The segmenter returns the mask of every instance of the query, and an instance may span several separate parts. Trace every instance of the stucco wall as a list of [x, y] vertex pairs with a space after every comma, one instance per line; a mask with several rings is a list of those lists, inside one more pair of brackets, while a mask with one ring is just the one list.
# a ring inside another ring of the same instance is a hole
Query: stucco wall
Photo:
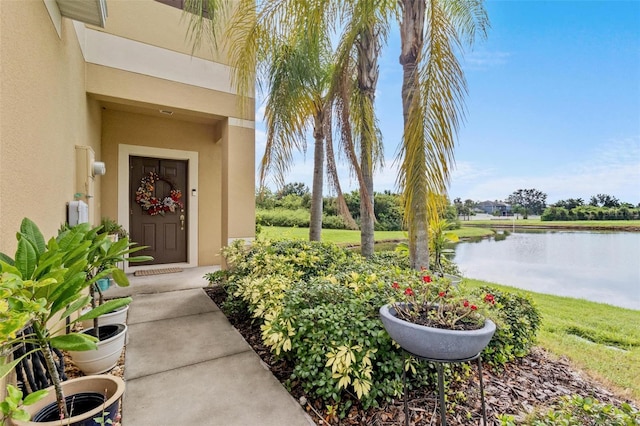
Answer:
[[[15, 233], [22, 218], [27, 215], [38, 224], [46, 237], [54, 236], [66, 217], [66, 202], [72, 200], [75, 192], [75, 145], [89, 145], [99, 154], [100, 120], [99, 106], [96, 101], [87, 98], [84, 88], [85, 76], [84, 62], [71, 21], [63, 18], [61, 38], [57, 33], [42, 1], [1, 1], [0, 18], [0, 145], [0, 251], [13, 253], [15, 249]], [[100, 214], [94, 210], [93, 220]]]
[[[106, 109], [102, 112], [102, 157], [109, 171], [102, 179], [102, 214], [116, 219], [118, 207], [117, 181], [118, 159], [118, 144], [135, 145], [199, 152], [198, 175], [198, 217], [198, 258], [201, 265], [220, 264], [221, 218], [221, 145], [215, 142], [218, 140], [216, 125], [183, 121], [170, 118], [161, 118], [142, 114]], [[190, 196], [189, 191], [185, 191], [185, 196]]]
[[234, 239], [239, 238], [250, 239], [255, 236], [255, 176], [253, 172], [255, 165], [254, 130], [246, 128], [229, 125], [222, 138], [224, 165], [224, 172], [229, 173], [223, 185], [223, 208], [227, 213], [223, 220], [223, 227], [228, 231], [223, 244], [227, 244]]
[[[109, 15], [104, 29], [91, 27], [97, 30], [119, 35], [130, 39], [207, 59], [213, 60], [217, 62], [225, 63], [225, 55], [216, 53], [211, 47], [207, 40], [203, 40], [200, 47], [194, 50], [192, 40], [188, 35], [189, 19], [190, 15], [184, 14], [182, 10], [151, 0], [124, 1], [120, 0], [107, 0], [107, 7]], [[150, 24], [141, 26], [141, 21]]]

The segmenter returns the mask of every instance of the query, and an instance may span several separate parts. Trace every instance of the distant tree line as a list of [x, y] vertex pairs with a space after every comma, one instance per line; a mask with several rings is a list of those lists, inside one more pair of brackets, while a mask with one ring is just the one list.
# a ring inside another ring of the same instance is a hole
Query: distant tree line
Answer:
[[[263, 226], [289, 226], [308, 227], [310, 218], [311, 193], [308, 187], [303, 183], [287, 183], [281, 190], [274, 192], [266, 189], [256, 194], [256, 224]], [[374, 214], [376, 219], [375, 226], [375, 231], [391, 231], [406, 230], [403, 220], [403, 203], [400, 195], [385, 190], [384, 192], [374, 192]], [[352, 229], [343, 219], [338, 211], [338, 202], [337, 197], [323, 197], [323, 228], [330, 229]], [[354, 191], [343, 195], [347, 206], [358, 227], [361, 222], [360, 195], [359, 191]], [[458, 220], [458, 215], [456, 207], [452, 205], [445, 209], [444, 216], [448, 222], [455, 224]]]
[[[291, 226], [308, 227], [310, 218], [311, 194], [308, 187], [302, 183], [289, 183], [276, 193], [266, 189], [256, 195], [256, 221], [257, 225], [276, 226]], [[387, 191], [382, 193], [374, 193], [374, 213], [377, 220], [375, 224], [375, 230], [403, 230], [403, 208], [400, 196]], [[339, 214], [337, 197], [323, 197], [323, 214], [322, 227], [329, 229], [346, 229], [353, 228], [348, 225]], [[361, 218], [360, 201], [360, 195], [359, 191], [343, 194], [347, 206], [358, 227]]]
[[587, 205], [582, 198], [561, 200], [548, 207], [541, 216], [541, 220], [546, 221], [594, 220], [635, 220], [640, 219], [640, 203], [635, 206], [631, 203], [621, 202], [615, 197], [607, 194], [598, 194], [591, 197]]
[[[511, 214], [521, 214], [525, 219], [530, 214], [541, 215], [542, 221], [599, 220], [627, 220], [640, 219], [640, 203], [637, 207], [629, 203], [620, 202], [616, 197], [605, 194], [598, 194], [591, 197], [588, 204], [581, 198], [573, 198], [562, 200], [548, 206], [546, 204], [547, 194], [536, 189], [518, 189], [506, 198], [506, 203], [510, 204]], [[286, 183], [280, 190], [275, 192], [265, 189], [256, 195], [256, 224], [261, 226], [310, 227], [310, 209], [312, 202], [311, 191], [303, 182]], [[403, 220], [403, 204], [400, 195], [387, 191], [380, 193], [374, 192], [375, 231], [389, 231], [406, 230]], [[347, 223], [339, 213], [337, 197], [323, 197], [323, 206], [322, 227], [326, 229], [357, 229], [361, 223], [360, 195], [359, 190], [344, 194], [346, 205], [355, 222], [351, 224]], [[468, 220], [478, 209], [480, 202], [467, 199], [455, 198], [442, 216], [455, 227], [459, 227], [459, 218]]]

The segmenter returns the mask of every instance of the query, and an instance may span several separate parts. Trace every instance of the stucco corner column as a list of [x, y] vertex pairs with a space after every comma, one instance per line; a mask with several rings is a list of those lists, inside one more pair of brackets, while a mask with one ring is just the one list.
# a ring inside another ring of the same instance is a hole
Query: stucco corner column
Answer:
[[253, 121], [242, 120], [229, 118], [221, 136], [222, 150], [222, 235], [221, 247], [225, 247], [237, 239], [242, 239], [246, 241], [252, 241], [255, 237], [255, 128]]

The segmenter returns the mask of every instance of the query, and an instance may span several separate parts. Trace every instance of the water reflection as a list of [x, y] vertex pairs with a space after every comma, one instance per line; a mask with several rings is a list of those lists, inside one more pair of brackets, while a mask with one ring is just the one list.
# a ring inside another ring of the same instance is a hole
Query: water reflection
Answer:
[[544, 293], [581, 298], [634, 309], [640, 309], [640, 233], [576, 231], [514, 231], [500, 234], [495, 238], [472, 242], [462, 242], [456, 245], [454, 259], [465, 276], [489, 281]]

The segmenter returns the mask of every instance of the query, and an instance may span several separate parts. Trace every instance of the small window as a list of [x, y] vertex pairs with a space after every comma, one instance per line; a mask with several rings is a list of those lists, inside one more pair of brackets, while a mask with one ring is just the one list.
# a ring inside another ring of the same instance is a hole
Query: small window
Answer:
[[[164, 4], [183, 10], [185, 10], [185, 4], [189, 1], [187, 0], [155, 0], [157, 1]], [[206, 2], [204, 2], [203, 7], [203, 15], [204, 17], [208, 17], [207, 7]]]

